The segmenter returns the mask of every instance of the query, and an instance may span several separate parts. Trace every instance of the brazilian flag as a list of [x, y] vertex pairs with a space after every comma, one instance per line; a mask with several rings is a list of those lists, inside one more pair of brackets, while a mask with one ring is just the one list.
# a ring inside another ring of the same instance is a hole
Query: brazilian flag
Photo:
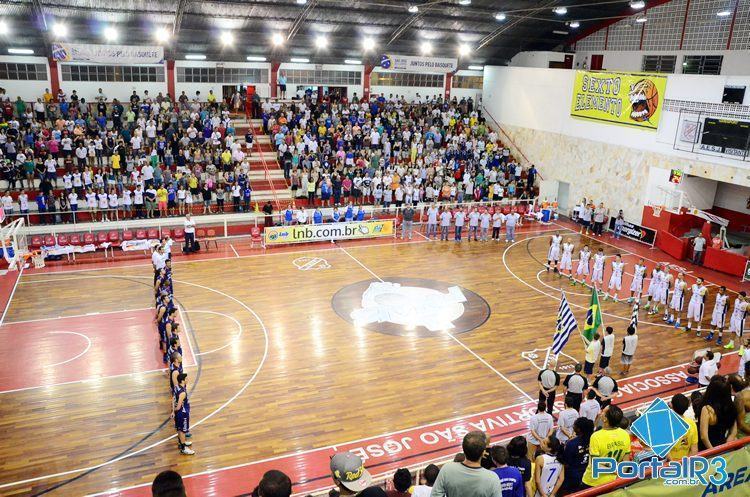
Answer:
[[594, 335], [602, 324], [602, 318], [597, 289], [594, 287], [592, 290], [592, 294], [589, 309], [588, 308], [582, 335], [587, 342], [589, 342], [593, 340]]

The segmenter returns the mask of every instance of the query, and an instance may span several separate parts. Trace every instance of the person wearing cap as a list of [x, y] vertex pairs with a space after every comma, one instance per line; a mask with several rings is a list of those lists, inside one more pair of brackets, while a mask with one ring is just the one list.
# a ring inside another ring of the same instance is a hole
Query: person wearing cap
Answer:
[[332, 478], [334, 482], [339, 488], [341, 496], [376, 497], [383, 497], [386, 495], [384, 490], [376, 486], [371, 487], [372, 479], [370, 473], [366, 470], [360, 457], [350, 452], [338, 453], [331, 458], [330, 467]]
[[462, 463], [450, 462], [443, 466], [433, 487], [431, 497], [502, 497], [502, 489], [500, 479], [491, 471], [481, 467], [481, 461], [487, 445], [487, 438], [484, 432], [478, 431], [472, 431], [465, 436], [462, 443], [462, 448], [466, 458]]

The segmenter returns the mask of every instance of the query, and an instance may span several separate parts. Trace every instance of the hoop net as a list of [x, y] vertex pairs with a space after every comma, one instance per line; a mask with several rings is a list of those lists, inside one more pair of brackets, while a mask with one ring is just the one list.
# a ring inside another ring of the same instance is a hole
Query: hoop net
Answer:
[[656, 217], [660, 217], [662, 211], [664, 207], [663, 205], [654, 205], [652, 206], [653, 212], [653, 216]]

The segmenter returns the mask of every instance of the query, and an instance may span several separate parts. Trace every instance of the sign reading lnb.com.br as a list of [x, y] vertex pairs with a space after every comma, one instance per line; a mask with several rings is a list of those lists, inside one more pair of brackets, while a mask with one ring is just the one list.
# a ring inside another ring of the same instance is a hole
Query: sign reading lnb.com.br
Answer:
[[[654, 495], [664, 496], [665, 487], [699, 486], [702, 492], [695, 495], [717, 495], [712, 492], [705, 493], [710, 489], [730, 488], [741, 478], [743, 482], [747, 478], [732, 474], [732, 483], [725, 456], [709, 459], [699, 456], [685, 457], [678, 461], [668, 461], [663, 459], [688, 431], [688, 424], [661, 399], [656, 398], [649, 407], [631, 426], [631, 432], [653, 451], [655, 457], [640, 462], [626, 461], [619, 461], [613, 457], [596, 457], [592, 459], [592, 475], [594, 479], [602, 476], [615, 474], [618, 478], [644, 480], [650, 477], [652, 485], [660, 487], [662, 492], [653, 492]], [[644, 492], [642, 488], [626, 488], [623, 495], [651, 496], [652, 492]], [[692, 493], [686, 494], [682, 488], [680, 495], [692, 496]]]

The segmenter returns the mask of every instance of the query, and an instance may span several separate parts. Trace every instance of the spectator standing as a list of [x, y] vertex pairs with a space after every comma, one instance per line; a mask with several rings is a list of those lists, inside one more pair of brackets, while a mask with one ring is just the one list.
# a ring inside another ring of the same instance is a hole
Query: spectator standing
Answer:
[[[525, 497], [525, 490], [522, 476], [519, 469], [508, 465], [508, 452], [506, 448], [500, 445], [495, 445], [491, 450], [492, 459], [497, 467], [493, 471], [500, 479], [502, 494], [503, 497]], [[418, 497], [415, 492], [414, 497]]]
[[591, 436], [589, 448], [589, 461], [582, 480], [583, 484], [590, 487], [600, 486], [615, 480], [616, 474], [599, 475], [597, 479], [593, 477], [593, 459], [600, 457], [611, 457], [617, 462], [627, 460], [631, 451], [630, 444], [630, 436], [626, 430], [620, 428], [623, 417], [623, 411], [617, 406], [612, 405], [603, 411], [603, 428]]
[[605, 374], [605, 375], [598, 376], [592, 385], [592, 389], [596, 395], [596, 399], [599, 403], [602, 409], [603, 410], [611, 404], [613, 395], [618, 392], [618, 386], [616, 380]]
[[596, 397], [597, 397], [596, 392], [592, 389], [590, 389], [587, 394], [587, 398], [581, 405], [579, 409], [579, 414], [583, 417], [590, 419], [594, 423], [596, 422], [601, 411], [601, 406]]
[[444, 208], [440, 216], [441, 241], [448, 241], [449, 232], [451, 220], [452, 216], [450, 210], [448, 208]]
[[546, 411], [546, 404], [540, 402], [537, 407], [537, 412], [529, 419], [529, 431], [527, 438], [529, 445], [529, 451], [533, 457], [536, 457], [536, 453], [542, 441], [550, 435], [553, 431], [554, 423], [554, 419], [551, 414]]
[[706, 244], [706, 240], [702, 233], [700, 233], [692, 240], [693, 246], [693, 256], [692, 261], [694, 265], [702, 266], [703, 254]]
[[[330, 465], [331, 474], [335, 485], [339, 487], [340, 495], [345, 496], [352, 496], [357, 495], [369, 487], [372, 481], [371, 475], [365, 468], [361, 458], [350, 452], [342, 452], [335, 455], [331, 458]], [[382, 495], [386, 494], [381, 489]]]
[[579, 409], [583, 400], [583, 393], [588, 387], [588, 381], [584, 376], [580, 374], [583, 368], [581, 364], [577, 363], [574, 368], [574, 373], [567, 376], [563, 382], [563, 386], [565, 390], [565, 397], [571, 399], [570, 406], [579, 411]]
[[407, 235], [409, 240], [412, 240], [413, 230], [413, 223], [415, 211], [411, 204], [407, 204], [402, 211], [402, 230], [401, 239], [403, 240]]
[[185, 246], [188, 252], [192, 252], [195, 242], [195, 223], [192, 219], [191, 214], [187, 213], [185, 217], [184, 226], [185, 242]]
[[412, 491], [412, 497], [430, 497], [432, 489], [437, 478], [440, 470], [435, 464], [430, 464], [423, 470], [422, 475], [423, 483], [415, 486]]
[[594, 235], [601, 237], [602, 235], [603, 228], [606, 211], [605, 207], [603, 202], [594, 210], [594, 214], [593, 218], [594, 222], [594, 226], [593, 231]]
[[516, 436], [510, 440], [507, 446], [508, 454], [508, 465], [516, 468], [520, 471], [526, 492], [527, 497], [532, 495], [532, 488], [531, 479], [533, 475], [532, 470], [531, 462], [528, 457], [528, 446], [526, 438], [522, 436]]
[[[747, 374], [744, 379], [739, 375], [731, 375], [729, 380], [735, 395], [734, 400], [737, 413], [737, 438], [742, 438], [750, 436], [750, 387]], [[746, 368], [750, 371], [750, 365]]]
[[623, 339], [623, 349], [621, 358], [622, 368], [619, 375], [624, 376], [629, 374], [635, 352], [637, 348], [638, 340], [638, 335], [636, 334], [636, 330], [633, 326], [629, 326], [627, 330], [627, 334]]
[[427, 211], [427, 230], [426, 234], [427, 238], [435, 239], [437, 235], [437, 228], [438, 216], [439, 212], [435, 204], [436, 203], [432, 203]]
[[732, 400], [731, 387], [724, 377], [714, 376], [710, 381], [703, 395], [698, 413], [699, 439], [699, 450], [709, 449], [735, 439], [737, 432], [737, 412], [736, 407]]
[[576, 419], [573, 425], [573, 429], [575, 436], [566, 443], [562, 455], [561, 460], [565, 469], [564, 481], [558, 495], [565, 495], [576, 492], [582, 489], [582, 478], [588, 464], [589, 456], [589, 445], [591, 436], [594, 431], [594, 422], [587, 418], [581, 417]]
[[557, 493], [563, 482], [564, 476], [564, 468], [560, 459], [563, 447], [559, 440], [552, 434], [542, 440], [540, 447], [543, 452], [535, 459], [535, 478], [536, 490], [535, 497], [554, 497]]
[[558, 414], [556, 437], [561, 443], [565, 444], [568, 440], [573, 438], [574, 434], [573, 426], [579, 415], [578, 411], [571, 405], [572, 398], [566, 396], [564, 402], [566, 407]]
[[520, 215], [516, 212], [512, 212], [504, 216], [504, 220], [506, 227], [506, 243], [515, 242], [515, 229], [520, 219]]
[[703, 387], [708, 386], [713, 376], [717, 374], [718, 370], [718, 359], [711, 350], [707, 350], [704, 355], [699, 368], [698, 378], [699, 384]]
[[546, 404], [546, 410], [549, 414], [553, 412], [556, 395], [556, 391], [560, 383], [560, 376], [554, 369], [554, 363], [552, 363], [553, 368], [548, 368], [546, 367], [540, 371], [537, 378], [539, 390], [539, 395], [538, 402]]
[[698, 431], [696, 422], [684, 415], [690, 406], [690, 401], [685, 395], [678, 393], [671, 398], [670, 407], [688, 424], [688, 430], [672, 448], [669, 453], [668, 458], [671, 461], [681, 461], [683, 457], [693, 456], [697, 454], [698, 450]]
[[393, 478], [394, 490], [386, 491], [386, 497], [410, 497], [411, 495], [408, 490], [412, 485], [412, 476], [408, 469], [404, 468], [400, 468], [395, 473]]
[[290, 497], [292, 490], [292, 483], [290, 478], [284, 473], [278, 470], [268, 470], [263, 476], [256, 489], [253, 494], [259, 497]]
[[156, 476], [151, 485], [151, 491], [152, 497], [186, 497], [186, 493], [183, 481], [180, 474], [174, 471], [168, 470], [167, 471], [163, 471]]
[[465, 436], [462, 443], [462, 448], [466, 458], [464, 462], [460, 463], [451, 462], [444, 465], [440, 471], [432, 490], [431, 497], [502, 497], [500, 481], [494, 473], [481, 467], [481, 460], [487, 445], [486, 435], [480, 431], [472, 431]]

